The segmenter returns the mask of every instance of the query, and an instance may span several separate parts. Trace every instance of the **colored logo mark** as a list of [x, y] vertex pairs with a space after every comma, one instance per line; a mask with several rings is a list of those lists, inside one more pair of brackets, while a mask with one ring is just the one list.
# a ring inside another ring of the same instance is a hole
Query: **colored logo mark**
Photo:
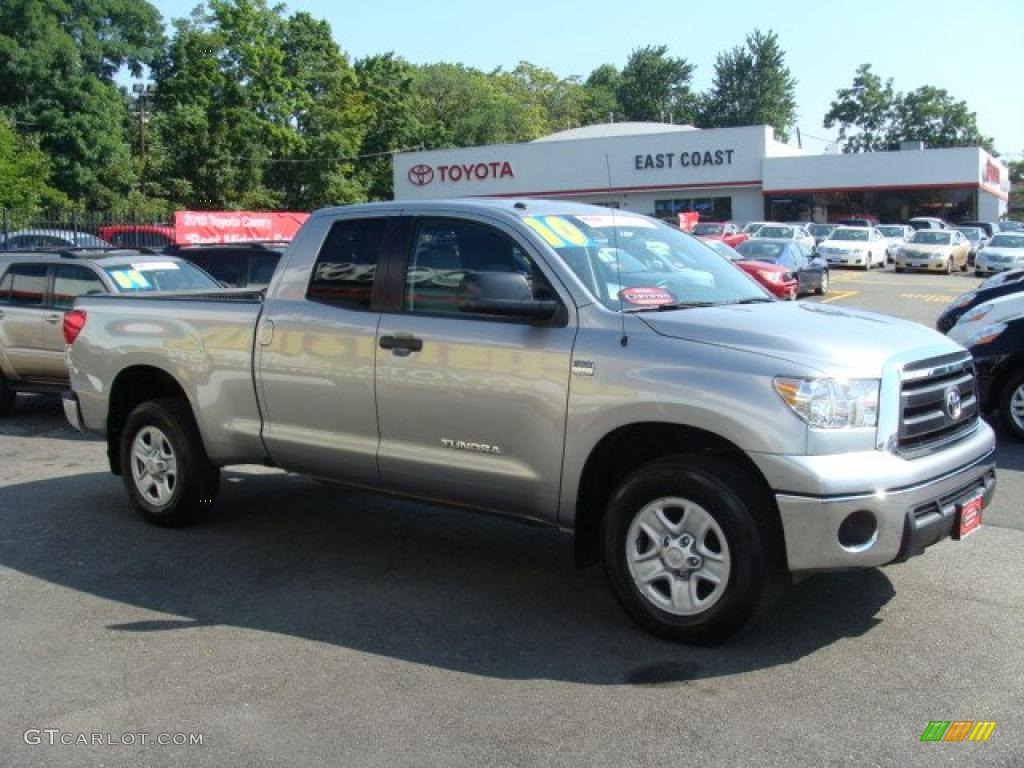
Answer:
[[974, 741], [983, 742], [988, 740], [997, 725], [997, 721], [930, 721], [921, 736], [919, 740], [932, 742], [943, 741], [951, 742]]

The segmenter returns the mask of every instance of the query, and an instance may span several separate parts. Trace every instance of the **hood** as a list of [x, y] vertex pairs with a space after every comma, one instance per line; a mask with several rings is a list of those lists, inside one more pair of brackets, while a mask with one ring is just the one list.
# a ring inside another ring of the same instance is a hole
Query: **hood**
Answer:
[[791, 270], [772, 262], [755, 260], [741, 260], [732, 262], [746, 271], [756, 270], [766, 272], [779, 272], [786, 273]]
[[832, 248], [842, 250], [862, 250], [867, 249], [869, 245], [869, 241], [835, 240], [826, 240], [821, 243], [821, 247]]
[[1016, 259], [1024, 259], [1024, 249], [1018, 248], [992, 247], [988, 246], [978, 253], [981, 258], [990, 258], [994, 257], [1002, 260], [1007, 258]]
[[951, 250], [954, 246], [948, 243], [942, 244], [919, 243], [909, 242], [905, 246], [907, 250], [916, 252], [929, 253], [939, 253]]
[[833, 307], [814, 303], [773, 302], [756, 304], [686, 309], [638, 315], [657, 333], [663, 336], [723, 346], [797, 363], [832, 376], [877, 378], [885, 361], [894, 355], [920, 349], [922, 358], [962, 351], [961, 347], [935, 331], [917, 323], [853, 309]]

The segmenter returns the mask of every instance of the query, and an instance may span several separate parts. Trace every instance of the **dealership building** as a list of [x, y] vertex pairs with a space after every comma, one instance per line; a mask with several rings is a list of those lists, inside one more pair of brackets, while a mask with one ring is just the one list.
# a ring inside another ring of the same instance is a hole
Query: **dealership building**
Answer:
[[1010, 186], [1007, 166], [978, 147], [930, 149], [911, 144], [899, 150], [856, 154], [814, 154], [776, 140], [771, 126], [706, 129], [656, 123], [611, 123], [568, 130], [525, 143], [403, 153], [394, 157], [394, 195], [399, 201], [476, 196], [512, 198], [527, 197], [559, 198], [592, 203], [676, 220], [678, 212], [695, 211], [705, 220], [779, 220], [828, 221], [855, 215], [875, 216], [880, 222], [900, 222], [914, 216], [936, 216], [950, 220], [998, 220], [1006, 214]]

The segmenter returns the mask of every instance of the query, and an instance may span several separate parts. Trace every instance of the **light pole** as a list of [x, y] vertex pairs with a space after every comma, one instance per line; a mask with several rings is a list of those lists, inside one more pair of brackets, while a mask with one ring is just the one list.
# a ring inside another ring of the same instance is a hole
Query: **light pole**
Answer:
[[156, 88], [153, 84], [134, 83], [132, 87], [133, 92], [136, 96], [138, 106], [140, 147], [140, 191], [144, 195], [146, 156], [146, 101], [155, 94]]

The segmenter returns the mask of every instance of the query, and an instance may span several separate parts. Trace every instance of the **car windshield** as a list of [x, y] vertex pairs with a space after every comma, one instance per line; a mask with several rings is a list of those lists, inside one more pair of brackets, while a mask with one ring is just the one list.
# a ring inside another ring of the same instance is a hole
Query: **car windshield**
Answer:
[[865, 229], [839, 228], [830, 236], [830, 240], [851, 241], [868, 241], [869, 232]]
[[999, 225], [1000, 230], [1004, 232], [1024, 232], [1024, 222], [1014, 221], [1001, 221]]
[[119, 292], [179, 291], [190, 290], [218, 290], [222, 287], [207, 274], [193, 265], [177, 260], [143, 261], [113, 266], [104, 266], [105, 272], [111, 277]]
[[762, 289], [744, 273], [701, 241], [667, 225], [639, 215], [610, 214], [529, 216], [523, 221], [545, 240], [599, 302], [611, 310], [628, 312], [671, 307], [770, 300]]
[[733, 261], [741, 260], [743, 257], [736, 249], [720, 240], [708, 240], [705, 244], [710, 248], [721, 255]]
[[833, 231], [836, 227], [835, 225], [823, 224], [810, 224], [808, 227], [809, 232], [816, 237], [826, 236]]
[[881, 232], [884, 237], [891, 238], [901, 238], [905, 236], [905, 231], [903, 225], [883, 225], [876, 228]]
[[950, 243], [951, 233], [947, 231], [927, 230], [921, 230], [916, 232], [910, 242], [920, 244], [934, 244], [945, 245]]
[[712, 236], [721, 235], [724, 230], [724, 226], [721, 224], [705, 223], [699, 223], [693, 227], [692, 234], [699, 236]]
[[988, 243], [990, 247], [1013, 248], [1024, 248], [1024, 234], [1016, 234], [1002, 233], [994, 236]]
[[777, 262], [782, 256], [786, 247], [783, 243], [749, 240], [739, 245], [736, 250], [742, 255], [744, 259], [773, 262]]
[[964, 236], [971, 240], [977, 240], [982, 238], [983, 234], [981, 229], [973, 227], [957, 227], [957, 230], [964, 234]]
[[791, 239], [795, 237], [795, 228], [788, 226], [777, 226], [767, 225], [760, 228], [757, 232], [757, 237], [762, 238]]
[[755, 234], [760, 228], [764, 226], [764, 222], [749, 222], [743, 227], [742, 231], [747, 234]]

